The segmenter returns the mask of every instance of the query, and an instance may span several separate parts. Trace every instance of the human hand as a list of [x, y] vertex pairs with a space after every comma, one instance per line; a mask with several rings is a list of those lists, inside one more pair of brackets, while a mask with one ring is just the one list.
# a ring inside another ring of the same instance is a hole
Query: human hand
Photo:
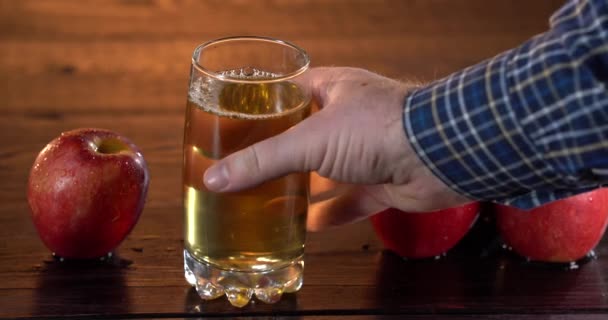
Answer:
[[285, 132], [239, 151], [223, 159], [207, 170], [204, 176], [204, 182], [208, 189], [218, 192], [238, 191], [293, 172], [316, 171], [319, 175], [340, 183], [339, 187], [313, 195], [307, 223], [308, 229], [313, 231], [362, 219], [391, 206], [409, 212], [426, 212], [463, 204], [470, 201], [450, 189], [426, 167], [411, 148], [403, 127], [403, 108], [406, 95], [415, 87], [361, 69], [349, 68], [315, 68], [306, 72], [297, 82], [309, 87], [321, 110]]

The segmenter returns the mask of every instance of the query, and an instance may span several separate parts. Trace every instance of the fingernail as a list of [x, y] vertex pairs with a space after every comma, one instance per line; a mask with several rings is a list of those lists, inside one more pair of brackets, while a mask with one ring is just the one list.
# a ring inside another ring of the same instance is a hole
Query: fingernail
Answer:
[[210, 189], [214, 191], [221, 191], [228, 186], [228, 173], [225, 165], [219, 165], [210, 167], [204, 174], [204, 182], [206, 186]]

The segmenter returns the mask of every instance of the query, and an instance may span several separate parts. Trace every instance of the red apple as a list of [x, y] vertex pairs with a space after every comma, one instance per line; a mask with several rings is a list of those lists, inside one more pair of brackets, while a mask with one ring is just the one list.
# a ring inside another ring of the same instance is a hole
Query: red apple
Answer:
[[377, 234], [382, 241], [385, 247], [404, 257], [411, 258], [424, 258], [437, 256], [446, 252], [458, 243], [473, 225], [478, 215], [480, 206], [477, 201], [463, 206], [427, 213], [411, 213], [392, 208], [383, 211], [371, 217], [371, 221]]
[[603, 188], [560, 200], [526, 211], [512, 207], [500, 205], [495, 205], [498, 229], [506, 245], [510, 246], [514, 252], [531, 260], [547, 262], [570, 262], [575, 261], [583, 257], [596, 246], [605, 231], [608, 221], [608, 190]]
[[63, 133], [47, 145], [38, 155], [30, 172], [28, 187], [28, 201], [35, 226], [43, 242], [52, 251], [63, 258], [97, 258], [109, 253], [120, 244], [136, 224], [143, 208], [149, 182], [149, 175], [146, 163], [142, 154], [134, 143], [119, 134], [101, 129], [79, 129]]

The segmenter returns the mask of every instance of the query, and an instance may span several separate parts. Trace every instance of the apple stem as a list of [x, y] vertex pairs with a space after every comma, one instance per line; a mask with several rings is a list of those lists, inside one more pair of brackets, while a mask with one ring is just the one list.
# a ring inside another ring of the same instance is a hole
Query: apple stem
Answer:
[[122, 141], [118, 139], [112, 138], [108, 139], [105, 139], [101, 141], [102, 142], [97, 145], [97, 147], [95, 151], [102, 154], [111, 154], [118, 153], [124, 150], [128, 150], [129, 149], [127, 145]]

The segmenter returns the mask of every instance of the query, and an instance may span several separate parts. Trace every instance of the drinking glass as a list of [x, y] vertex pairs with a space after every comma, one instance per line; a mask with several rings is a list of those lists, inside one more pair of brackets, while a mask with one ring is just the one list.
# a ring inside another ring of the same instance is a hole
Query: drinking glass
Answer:
[[294, 292], [300, 289], [303, 280], [305, 228], [309, 199], [309, 173], [294, 173], [267, 182], [245, 191], [225, 193], [210, 192], [203, 183], [203, 172], [218, 160], [257, 142], [283, 132], [309, 116], [311, 109], [311, 95], [308, 89], [299, 85], [295, 80], [309, 68], [309, 57], [303, 50], [288, 42], [262, 37], [232, 37], [211, 41], [198, 46], [193, 53], [185, 120], [183, 152], [183, 182], [185, 217], [184, 265], [186, 281], [195, 288], [202, 299], [213, 299], [226, 295], [231, 304], [238, 307], [245, 306], [253, 296], [266, 303], [276, 303], [284, 292]]

